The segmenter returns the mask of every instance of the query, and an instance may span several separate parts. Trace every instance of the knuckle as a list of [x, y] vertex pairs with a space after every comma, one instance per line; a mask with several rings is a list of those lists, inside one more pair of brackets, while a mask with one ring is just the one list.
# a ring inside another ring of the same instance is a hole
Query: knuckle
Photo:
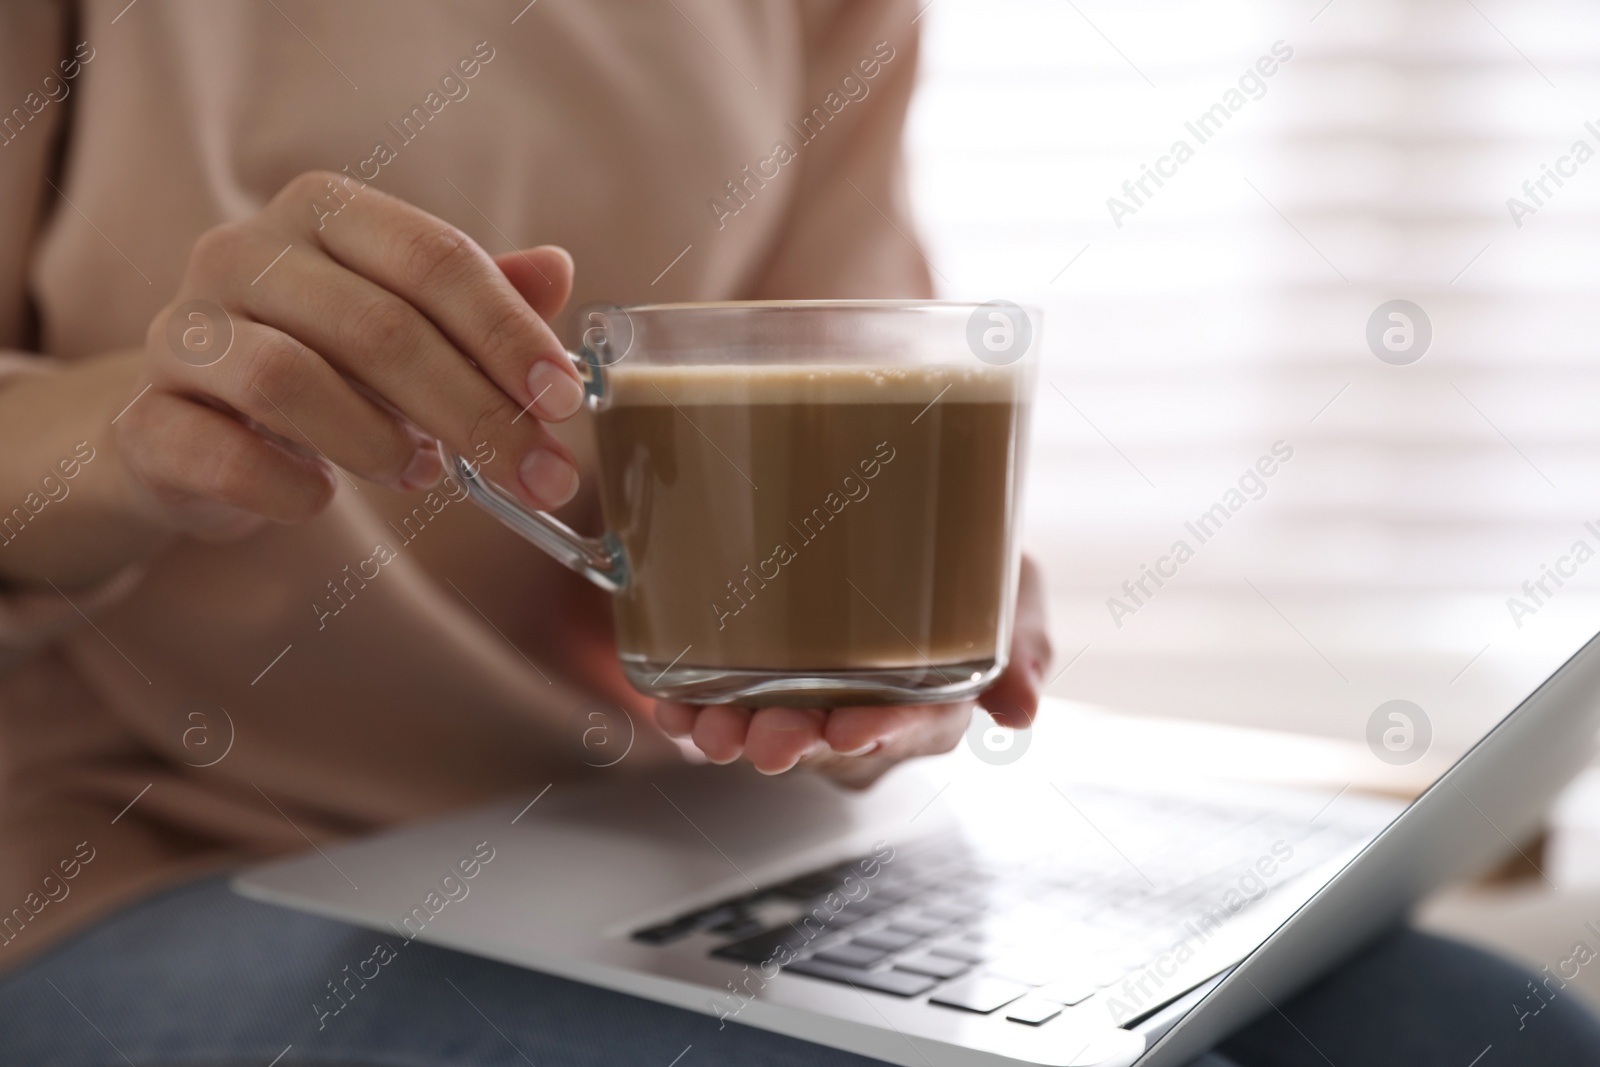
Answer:
[[311, 471], [298, 480], [296, 497], [286, 509], [287, 517], [303, 520], [311, 519], [320, 514], [331, 505], [337, 491], [337, 483], [323, 471]]
[[374, 354], [384, 359], [399, 360], [414, 352], [422, 331], [421, 317], [416, 311], [399, 299], [388, 295], [370, 300], [347, 317], [347, 328], [344, 338], [344, 347], [351, 352]]
[[254, 435], [230, 434], [212, 443], [191, 475], [191, 491], [205, 498], [237, 507], [281, 521], [303, 521], [314, 517], [331, 505], [337, 486], [322, 470], [308, 465], [293, 464], [286, 470], [270, 459], [273, 448]]
[[148, 453], [151, 448], [152, 424], [141, 409], [150, 405], [133, 404], [112, 427], [113, 440], [116, 444], [119, 456], [126, 468], [136, 481], [143, 482], [148, 480]]
[[509, 366], [530, 361], [533, 351], [529, 344], [528, 318], [533, 312], [525, 305], [519, 306], [520, 300], [512, 299], [504, 302], [486, 322], [486, 327], [482, 335], [482, 356], [489, 364]]
[[251, 484], [255, 470], [254, 455], [247, 441], [235, 434], [211, 442], [211, 447], [202, 451], [195, 466], [192, 485], [194, 490], [204, 497], [230, 503], [239, 497], [241, 489]]
[[269, 407], [289, 405], [295, 401], [308, 383], [307, 350], [295, 340], [285, 335], [265, 337], [249, 348], [241, 361], [242, 370], [241, 384], [249, 396], [245, 398], [247, 410], [259, 408], [259, 398], [265, 398]]
[[330, 183], [338, 183], [343, 176], [334, 172], [325, 170], [312, 170], [298, 174], [284, 186], [280, 197], [299, 199], [321, 195], [327, 188]]
[[281, 225], [287, 223], [291, 229], [298, 232], [308, 228], [321, 229], [327, 215], [336, 214], [361, 185], [350, 175], [324, 170], [314, 170], [301, 173], [290, 180], [270, 202], [269, 209]]
[[515, 431], [510, 425], [503, 405], [491, 400], [485, 403], [467, 423], [467, 436], [464, 442], [468, 449], [477, 450], [481, 444], [502, 441], [507, 435], [508, 430]]
[[403, 475], [417, 451], [417, 444], [393, 420], [385, 420], [389, 424], [380, 431], [362, 435], [360, 448], [364, 454], [360, 461], [367, 470], [357, 472], [366, 475], [397, 479]]
[[465, 234], [453, 227], [442, 224], [421, 226], [404, 239], [400, 251], [400, 268], [404, 281], [415, 287], [427, 286], [441, 278], [459, 274], [475, 260], [473, 243]]
[[166, 346], [166, 325], [170, 317], [174, 312], [177, 305], [175, 301], [166, 305], [152, 318], [147, 328], [145, 336], [145, 348], [147, 355], [163, 351]]
[[224, 223], [212, 227], [202, 233], [193, 246], [190, 258], [191, 267], [201, 275], [208, 276], [224, 275], [235, 269], [240, 261], [240, 250], [244, 242], [242, 228], [239, 223]]

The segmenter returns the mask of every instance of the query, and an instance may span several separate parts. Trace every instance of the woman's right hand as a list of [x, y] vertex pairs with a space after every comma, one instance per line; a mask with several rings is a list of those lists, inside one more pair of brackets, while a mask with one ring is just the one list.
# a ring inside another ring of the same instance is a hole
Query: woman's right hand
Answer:
[[337, 484], [334, 466], [397, 489], [434, 484], [443, 473], [436, 442], [482, 465], [487, 477], [535, 508], [555, 508], [572, 497], [578, 482], [573, 456], [541, 423], [565, 421], [582, 406], [583, 384], [545, 319], [565, 303], [572, 281], [571, 257], [551, 245], [493, 259], [461, 231], [394, 197], [335, 173], [307, 173], [292, 180], [257, 215], [206, 231], [192, 250], [182, 286], [148, 328], [138, 398], [117, 420], [115, 442], [139, 509], [159, 525], [209, 539], [237, 538], [267, 521], [290, 523], [312, 518], [330, 503]]

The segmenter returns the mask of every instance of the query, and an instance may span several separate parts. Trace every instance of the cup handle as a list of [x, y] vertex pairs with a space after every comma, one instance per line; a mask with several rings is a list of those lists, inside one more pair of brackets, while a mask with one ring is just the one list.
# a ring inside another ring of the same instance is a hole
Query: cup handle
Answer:
[[[627, 560], [620, 541], [609, 530], [597, 538], [584, 537], [548, 513], [529, 509], [483, 476], [480, 466], [449, 450], [441, 443], [439, 450], [447, 471], [454, 475], [466, 489], [470, 499], [517, 533], [563, 564], [609, 592], [618, 592], [626, 586], [628, 578]], [[602, 394], [603, 382], [599, 364], [569, 352], [586, 384], [587, 402], [593, 405]]]

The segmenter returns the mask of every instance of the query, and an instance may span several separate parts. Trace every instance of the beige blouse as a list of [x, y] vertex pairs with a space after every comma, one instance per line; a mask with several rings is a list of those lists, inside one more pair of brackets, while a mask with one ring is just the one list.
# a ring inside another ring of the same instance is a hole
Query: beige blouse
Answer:
[[[577, 261], [576, 293], [557, 330], [573, 341], [573, 309], [589, 304], [756, 298], [928, 296], [926, 260], [909, 239], [899, 140], [917, 62], [912, 0], [479, 0], [470, 3], [181, 0], [11, 0], [0, 6], [0, 350], [1, 387], [65, 361], [141, 346], [148, 323], [176, 290], [192, 244], [209, 226], [255, 213], [289, 178], [309, 169], [348, 170], [460, 227], [494, 254], [547, 242], [566, 246]], [[624, 774], [678, 754], [650, 728], [612, 663], [603, 599], [472, 507], [445, 494], [402, 494], [345, 487], [324, 516], [223, 546], [183, 541], [96, 589], [8, 590], [0, 605], [0, 968], [10, 967], [107, 910], [181, 877], [354, 834], [589, 773]], [[82, 451], [39, 473], [39, 492], [0, 504], [0, 553], [16, 537], [50, 538], [51, 511], [95, 460]], [[579, 716], [597, 696], [625, 707], [639, 732], [631, 757], [603, 773], [585, 770]], [[354, 592], [338, 615], [320, 619], [313, 605], [378, 543], [400, 544], [399, 558]]]

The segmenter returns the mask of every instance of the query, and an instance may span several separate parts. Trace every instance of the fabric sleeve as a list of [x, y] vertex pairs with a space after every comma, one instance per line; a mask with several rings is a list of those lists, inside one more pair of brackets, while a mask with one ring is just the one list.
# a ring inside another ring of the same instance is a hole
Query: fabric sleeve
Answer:
[[[21, 375], [49, 372], [53, 364], [50, 358], [28, 351], [38, 343], [29, 296], [28, 270], [48, 209], [56, 195], [50, 184], [63, 128], [75, 87], [71, 77], [73, 48], [67, 42], [68, 5], [50, 0], [24, 0], [0, 5], [0, 173], [0, 392]], [[59, 590], [17, 590], [0, 579], [0, 672], [5, 670], [63, 632], [83, 623], [83, 615], [125, 595], [137, 581], [138, 567], [127, 569], [91, 588]], [[2, 524], [23, 501], [0, 501], [0, 553], [10, 535]]]
[[[143, 569], [135, 564], [92, 587], [66, 590], [24, 590], [15, 588], [0, 579], [0, 673], [64, 632], [82, 623], [86, 615], [125, 596], [137, 583]], [[43, 357], [15, 352], [0, 352], [0, 392], [19, 375], [49, 372], [51, 362]], [[22, 502], [0, 503], [0, 553], [10, 539], [21, 532], [6, 524], [8, 519], [16, 525], [11, 509]]]
[[27, 273], [50, 199], [55, 197], [49, 178], [76, 83], [64, 77], [72, 62], [71, 49], [66, 43], [67, 5], [49, 0], [22, 0], [0, 4], [0, 349], [29, 350], [37, 345], [27, 286]]
[[910, 98], [916, 80], [918, 52], [917, 5], [911, 0], [827, 0], [806, 5], [804, 12], [805, 83], [802, 113], [794, 127], [812, 138], [797, 149], [801, 181], [776, 247], [754, 295], [756, 299], [925, 298], [933, 294], [929, 265], [910, 218], [902, 141]]

